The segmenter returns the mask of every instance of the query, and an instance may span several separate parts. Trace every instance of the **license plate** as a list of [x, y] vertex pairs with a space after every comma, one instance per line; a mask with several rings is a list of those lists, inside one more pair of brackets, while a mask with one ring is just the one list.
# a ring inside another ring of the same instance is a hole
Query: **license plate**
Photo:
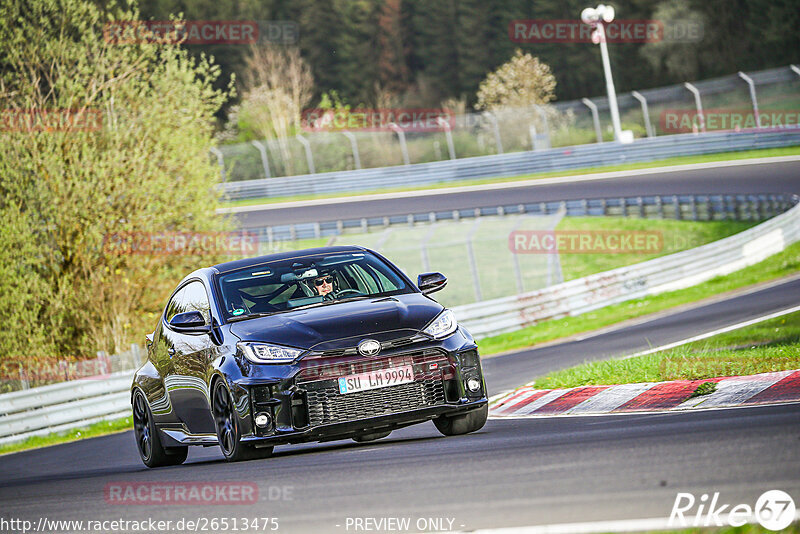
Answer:
[[413, 382], [413, 367], [410, 365], [345, 376], [338, 379], [340, 393], [345, 394], [375, 389], [390, 386]]

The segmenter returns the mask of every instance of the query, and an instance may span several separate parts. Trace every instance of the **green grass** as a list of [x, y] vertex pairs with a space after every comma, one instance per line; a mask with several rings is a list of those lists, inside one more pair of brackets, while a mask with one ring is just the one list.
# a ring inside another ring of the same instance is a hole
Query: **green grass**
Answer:
[[561, 254], [560, 259], [564, 280], [570, 280], [638, 263], [712, 242], [740, 232], [753, 226], [755, 222], [721, 221], [709, 221], [697, 222], [681, 220], [624, 218], [616, 217], [564, 217], [556, 229], [558, 230], [624, 231], [628, 232], [659, 231], [663, 239], [663, 249], [657, 253], [647, 254], [589, 254], [583, 253]]
[[[587, 385], [605, 385], [676, 380], [700, 380], [724, 376], [747, 375], [785, 370], [800, 369], [800, 311], [673, 349], [626, 359], [616, 359], [587, 363], [551, 373], [536, 380], [535, 387], [544, 389], [573, 387]], [[691, 396], [705, 395], [714, 392], [714, 383], [702, 383]]]
[[19, 442], [0, 445], [0, 454], [3, 454], [25, 450], [39, 448], [94, 437], [126, 431], [132, 429], [132, 417], [99, 422], [83, 427], [68, 431], [40, 436], [31, 437]]
[[222, 207], [234, 207], [307, 200], [348, 197], [379, 193], [414, 191], [421, 189], [438, 189], [464, 186], [503, 183], [544, 178], [579, 175], [595, 173], [654, 168], [658, 167], [710, 162], [793, 155], [800, 154], [800, 146], [710, 154], [694, 156], [683, 156], [648, 162], [603, 166], [570, 170], [541, 172], [511, 177], [498, 177], [430, 184], [423, 186], [412, 186], [337, 193], [313, 194], [279, 197], [267, 197], [232, 201], [223, 203]]
[[613, 325], [620, 322], [718, 295], [725, 292], [797, 273], [800, 269], [800, 241], [759, 263], [728, 275], [716, 278], [692, 287], [613, 305], [578, 316], [543, 322], [518, 331], [485, 338], [479, 342], [482, 354], [487, 355], [528, 347], [544, 342]]

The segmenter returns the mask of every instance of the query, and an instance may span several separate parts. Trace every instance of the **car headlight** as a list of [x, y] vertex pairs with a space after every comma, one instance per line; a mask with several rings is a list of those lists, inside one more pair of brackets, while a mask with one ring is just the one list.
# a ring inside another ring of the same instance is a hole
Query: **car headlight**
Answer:
[[246, 358], [255, 363], [292, 363], [304, 350], [261, 343], [239, 343]]
[[441, 339], [450, 335], [457, 329], [458, 325], [454, 313], [450, 310], [443, 310], [422, 332], [436, 339]]

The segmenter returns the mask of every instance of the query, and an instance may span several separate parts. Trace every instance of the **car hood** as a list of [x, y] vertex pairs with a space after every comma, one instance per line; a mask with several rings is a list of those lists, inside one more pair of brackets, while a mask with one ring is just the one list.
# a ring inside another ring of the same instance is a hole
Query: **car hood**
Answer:
[[330, 350], [353, 347], [362, 339], [367, 337], [382, 341], [411, 336], [421, 330], [442, 311], [443, 307], [431, 299], [419, 293], [413, 293], [380, 298], [359, 300], [293, 311], [232, 323], [229, 330], [241, 340], [271, 343], [305, 349]]

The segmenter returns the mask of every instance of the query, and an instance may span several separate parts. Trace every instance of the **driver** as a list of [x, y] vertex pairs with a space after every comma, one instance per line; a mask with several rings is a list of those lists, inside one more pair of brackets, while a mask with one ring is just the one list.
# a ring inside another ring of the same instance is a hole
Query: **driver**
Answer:
[[333, 291], [333, 275], [330, 273], [325, 273], [313, 279], [314, 288], [318, 295], [323, 296], [327, 295]]

